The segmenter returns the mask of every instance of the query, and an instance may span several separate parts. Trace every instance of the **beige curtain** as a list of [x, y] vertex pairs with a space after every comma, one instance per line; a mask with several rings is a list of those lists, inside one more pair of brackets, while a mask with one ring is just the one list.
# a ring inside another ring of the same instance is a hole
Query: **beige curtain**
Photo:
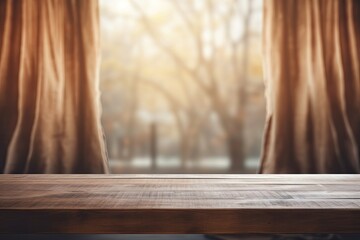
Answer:
[[267, 106], [268, 111], [260, 173], [360, 173], [359, 163], [360, 135], [360, 0], [264, 0], [265, 7], [264, 26], [264, 54]]
[[0, 0], [0, 144], [0, 172], [7, 173], [103, 173], [107, 172], [106, 154], [100, 122], [98, 82], [99, 58], [99, 49], [98, 2], [94, 0]]

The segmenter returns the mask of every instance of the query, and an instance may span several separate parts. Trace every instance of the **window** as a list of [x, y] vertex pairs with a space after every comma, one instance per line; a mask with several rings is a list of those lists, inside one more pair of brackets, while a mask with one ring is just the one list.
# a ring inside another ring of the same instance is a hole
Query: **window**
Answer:
[[262, 1], [257, 0], [101, 0], [101, 24], [102, 46], [101, 84], [103, 110], [102, 121], [105, 134], [112, 173], [254, 173], [258, 166], [265, 115], [265, 104], [261, 61], [261, 41]]

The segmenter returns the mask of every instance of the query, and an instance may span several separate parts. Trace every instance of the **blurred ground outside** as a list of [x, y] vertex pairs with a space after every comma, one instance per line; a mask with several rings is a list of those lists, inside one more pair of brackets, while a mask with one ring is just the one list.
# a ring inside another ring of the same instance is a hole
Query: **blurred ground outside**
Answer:
[[[183, 167], [181, 165], [181, 161], [178, 157], [168, 158], [158, 158], [154, 164], [151, 158], [143, 158], [136, 158], [129, 161], [124, 161], [120, 159], [110, 159], [109, 162], [110, 167], [113, 173], [146, 174], [174, 174], [178, 173], [195, 174], [229, 174], [234, 173], [231, 168], [229, 159], [225, 157], [201, 159], [196, 162], [191, 162], [189, 166]], [[258, 170], [259, 158], [250, 158], [245, 160], [245, 167], [243, 173], [254, 173]]]

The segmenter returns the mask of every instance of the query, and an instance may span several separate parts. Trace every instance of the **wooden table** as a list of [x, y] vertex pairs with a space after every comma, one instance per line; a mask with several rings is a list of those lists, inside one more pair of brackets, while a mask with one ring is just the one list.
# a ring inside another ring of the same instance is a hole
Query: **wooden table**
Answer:
[[0, 175], [0, 233], [152, 233], [176, 233], [180, 234], [193, 233], [317, 233], [323, 232], [338, 233], [360, 233], [360, 175], [355, 175]]

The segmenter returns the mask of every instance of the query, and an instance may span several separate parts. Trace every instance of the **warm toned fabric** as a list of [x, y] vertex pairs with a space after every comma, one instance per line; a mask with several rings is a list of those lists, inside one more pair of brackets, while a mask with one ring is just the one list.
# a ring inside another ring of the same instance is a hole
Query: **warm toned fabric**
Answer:
[[261, 168], [260, 173], [359, 173], [360, 125], [360, 0], [265, 0], [264, 33], [264, 54], [267, 107], [268, 111]]
[[107, 164], [102, 132], [100, 125], [100, 117], [98, 83], [99, 59], [99, 47], [98, 4], [97, 0], [0, 0], [0, 7], [0, 168], [0, 172], [9, 173], [103, 173], [107, 172]]

